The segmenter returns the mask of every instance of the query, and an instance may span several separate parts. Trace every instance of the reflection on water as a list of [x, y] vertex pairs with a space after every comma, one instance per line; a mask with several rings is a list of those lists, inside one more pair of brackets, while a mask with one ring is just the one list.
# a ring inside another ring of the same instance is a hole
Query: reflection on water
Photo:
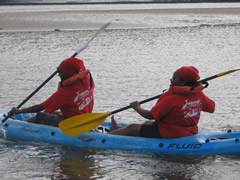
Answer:
[[[202, 79], [232, 68], [239, 67], [240, 31], [240, 23], [239, 16], [209, 16], [201, 14], [196, 16], [190, 15], [183, 16], [169, 15], [164, 18], [164, 23], [172, 25], [153, 28], [123, 29], [109, 29], [101, 33], [78, 57], [84, 59], [86, 65], [91, 71], [96, 84], [94, 112], [105, 112], [112, 111], [127, 105], [134, 100], [142, 100], [159, 94], [169, 86], [169, 80], [175, 70], [184, 65], [194, 65], [199, 69]], [[170, 156], [147, 153], [140, 153], [124, 151], [116, 151], [93, 149], [74, 149], [53, 145], [0, 139], [0, 176], [4, 179], [118, 179], [228, 179], [236, 179], [239, 175], [239, 157], [219, 156], [200, 156], [194, 157]], [[18, 32], [0, 32], [0, 77], [1, 89], [0, 100], [2, 108], [10, 108], [17, 105], [51, 74], [55, 71], [61, 60], [69, 57], [92, 37], [94, 31], [87, 30], [83, 31], [72, 31]], [[209, 86], [204, 92], [216, 101], [216, 111], [213, 115], [203, 113], [200, 123], [200, 129], [218, 131], [226, 130], [230, 128], [239, 130], [239, 114], [240, 100], [239, 95], [240, 73], [236, 72], [211, 81]], [[56, 77], [27, 102], [26, 106], [41, 102], [56, 89], [60, 77]], [[116, 114], [116, 120], [126, 123], [140, 122], [144, 120], [131, 110]], [[146, 16], [145, 22], [162, 22], [162, 16]], [[143, 106], [149, 108], [156, 102], [149, 102]]]
[[54, 176], [54, 178], [59, 179], [65, 179], [63, 178], [70, 179], [79, 179], [77, 178], [86, 179], [94, 179], [99, 178], [102, 176], [95, 173], [102, 167], [97, 167], [97, 165], [92, 157], [93, 155], [94, 157], [95, 152], [87, 149], [80, 149], [76, 150], [67, 148], [63, 148], [64, 150], [64, 155], [61, 156], [63, 157], [59, 165], [59, 169], [58, 174]]
[[1, 172], [0, 174], [3, 179], [19, 179], [19, 177], [24, 177], [24, 179], [36, 179], [40, 178], [45, 179], [130, 179], [134, 177], [136, 179], [198, 179], [223, 179], [227, 178], [234, 179], [238, 176], [239, 160], [239, 156], [193, 156], [165, 155], [161, 155], [153, 153], [144, 153], [128, 151], [105, 150], [86, 148], [72, 149], [72, 148], [53, 145], [49, 145], [41, 143], [37, 143], [18, 141], [1, 141], [0, 146], [1, 144]]
[[[99, 179], [132, 179], [133, 177], [136, 179], [184, 179], [182, 180], [191, 179], [221, 179], [224, 173], [230, 177], [236, 177], [229, 172], [228, 166], [237, 171], [237, 167], [231, 167], [233, 165], [229, 161], [239, 164], [239, 157], [205, 156], [187, 156], [189, 157], [172, 155], [161, 155], [150, 153], [139, 153], [133, 152], [104, 150], [90, 149], [72, 150], [67, 152], [60, 163], [60, 174], [56, 177], [61, 177]], [[225, 170], [226, 167], [228, 170]]]

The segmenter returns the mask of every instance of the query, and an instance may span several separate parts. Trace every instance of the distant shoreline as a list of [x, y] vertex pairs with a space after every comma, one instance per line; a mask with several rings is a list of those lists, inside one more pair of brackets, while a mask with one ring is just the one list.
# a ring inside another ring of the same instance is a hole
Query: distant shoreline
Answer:
[[176, 3], [213, 3], [239, 3], [240, 1], [240, 0], [161, 0], [159, 1], [125, 1], [107, 2], [65, 2], [61, 3], [55, 2], [18, 2], [20, 3], [14, 2], [0, 2], [0, 6], [5, 5], [44, 5], [88, 5], [107, 4], [158, 4], [163, 3], [167, 4]]
[[[25, 31], [58, 31], [81, 30], [94, 30], [98, 28], [102, 25], [108, 22], [112, 22], [111, 26], [107, 29], [117, 29], [150, 28], [156, 28], [163, 27], [163, 25], [167, 16], [172, 17], [178, 15], [184, 16], [185, 15], [206, 15], [211, 16], [213, 15], [216, 19], [215, 15], [229, 15], [233, 16], [240, 17], [240, 7], [232, 7], [228, 8], [224, 6], [220, 8], [201, 8], [198, 6], [194, 8], [189, 8], [185, 7], [176, 9], [174, 8], [154, 9], [154, 6], [150, 9], [98, 9], [97, 7], [92, 9], [79, 8], [75, 9], [45, 9], [45, 7], [39, 7], [34, 8], [28, 7], [22, 7], [27, 9], [31, 8], [31, 11], [25, 11], [20, 8], [20, 11], [7, 11], [8, 7], [10, 9], [12, 8], [6, 6], [1, 8], [6, 10], [5, 11], [0, 12], [0, 32]], [[154, 21], [149, 21], [149, 19], [153, 19], [157, 19]], [[239, 21], [233, 23], [235, 24], [239, 24]], [[208, 23], [203, 21], [203, 24], [208, 24]], [[199, 23], [193, 23], [194, 25]], [[201, 17], [200, 20], [201, 23]]]

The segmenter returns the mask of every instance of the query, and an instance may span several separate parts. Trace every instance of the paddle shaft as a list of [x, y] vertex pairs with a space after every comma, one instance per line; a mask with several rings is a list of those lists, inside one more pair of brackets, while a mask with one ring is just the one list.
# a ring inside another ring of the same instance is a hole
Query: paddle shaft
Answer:
[[[156, 96], [140, 101], [139, 103], [142, 104], [153, 100], [158, 98], [163, 94], [161, 94]], [[128, 109], [132, 107], [129, 105], [127, 106], [126, 106], [111, 112], [111, 114], [114, 114]]]
[[[156, 99], [160, 97], [162, 94], [158, 95], [157, 95], [153, 97], [143, 100], [138, 103], [143, 104], [145, 103]], [[214, 75], [210, 77], [206, 78], [202, 80], [199, 81], [203, 83], [216, 78], [221, 76], [218, 74], [216, 75]], [[132, 107], [129, 105], [128, 106], [118, 109], [114, 111], [112, 111], [112, 114], [114, 114], [128, 109]]]
[[[57, 70], [49, 76], [41, 85], [37, 88], [26, 98], [16, 107], [19, 108], [23, 106], [21, 105], [23, 105], [32, 97], [49, 81], [59, 72]], [[71, 57], [75, 57], [88, 46], [88, 45], [100, 32], [108, 27], [111, 23], [108, 23], [106, 24], [100, 28], [88, 42], [74, 53]], [[3, 123], [9, 118], [10, 114], [9, 114], [2, 120], [2, 124]]]

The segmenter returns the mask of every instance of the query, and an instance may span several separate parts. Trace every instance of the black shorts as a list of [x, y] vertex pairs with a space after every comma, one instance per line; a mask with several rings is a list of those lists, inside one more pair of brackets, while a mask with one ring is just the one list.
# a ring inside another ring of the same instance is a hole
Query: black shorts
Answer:
[[55, 114], [49, 114], [44, 112], [40, 112], [38, 113], [37, 114], [36, 119], [36, 123], [39, 124], [43, 124], [53, 126], [58, 127], [59, 122], [63, 121], [66, 118], [57, 115]]
[[155, 138], [161, 138], [161, 136], [158, 129], [157, 125], [151, 124], [144, 124], [141, 126], [140, 133], [140, 137], [144, 137]]

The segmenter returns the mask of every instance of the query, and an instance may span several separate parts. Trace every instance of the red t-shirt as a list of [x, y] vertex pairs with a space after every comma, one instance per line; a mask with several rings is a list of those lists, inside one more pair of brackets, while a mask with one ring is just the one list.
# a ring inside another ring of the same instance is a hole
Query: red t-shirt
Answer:
[[200, 92], [188, 95], [178, 94], [168, 95], [161, 99], [159, 99], [155, 106], [151, 110], [151, 112], [158, 125], [158, 127], [160, 134], [163, 138], [173, 138], [189, 136], [198, 133], [198, 126], [197, 126], [200, 116], [200, 112], [203, 111], [213, 113], [215, 109], [215, 103], [209, 98], [201, 91]]
[[93, 86], [90, 90], [90, 81], [88, 76], [84, 82], [84, 86], [80, 81], [78, 81], [70, 86], [63, 87], [59, 86], [57, 91], [45, 101], [41, 103], [42, 105], [48, 113], [52, 113], [60, 109], [64, 117], [69, 118], [73, 116], [74, 116], [86, 113], [91, 113], [93, 109], [94, 101], [93, 91], [94, 89], [94, 84], [93, 82]]

